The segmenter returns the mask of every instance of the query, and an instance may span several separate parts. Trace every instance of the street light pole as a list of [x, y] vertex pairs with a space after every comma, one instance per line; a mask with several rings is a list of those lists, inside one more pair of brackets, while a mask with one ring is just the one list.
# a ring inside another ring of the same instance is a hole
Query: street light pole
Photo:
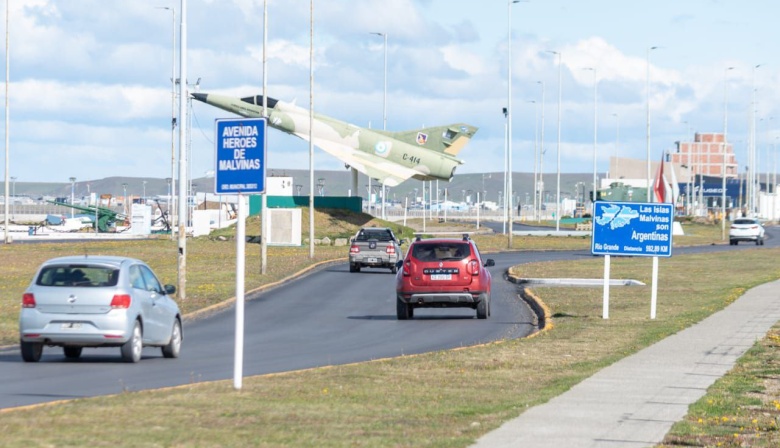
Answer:
[[11, 179], [13, 189], [12, 190], [12, 215], [15, 220], [15, 206], [16, 202], [15, 185], [17, 177], [13, 176], [9, 178]]
[[548, 50], [548, 52], [558, 56], [558, 113], [557, 148], [557, 164], [556, 197], [556, 232], [560, 231], [560, 184], [561, 152], [561, 116], [562, 94], [562, 53]]
[[734, 69], [734, 67], [727, 67], [724, 71], [724, 121], [723, 142], [722, 165], [721, 174], [722, 178], [721, 215], [721, 236], [723, 242], [726, 238], [725, 222], [726, 220], [726, 160], [727, 138], [728, 116], [728, 78], [727, 80], [728, 71]]
[[[71, 200], [70, 202], [71, 206], [74, 205], [74, 193], [76, 177], [70, 177], [69, 179], [71, 183]], [[74, 218], [74, 210], [72, 206], [71, 209], [71, 218]]]
[[541, 85], [541, 123], [539, 155], [539, 199], [537, 221], [541, 219], [541, 210], [543, 202], [544, 181], [543, 178], [544, 173], [543, 166], [544, 156], [545, 152], [544, 145], [545, 117], [545, 85], [544, 81], [537, 81], [537, 83]]
[[646, 197], [646, 202], [651, 202], [651, 182], [650, 139], [650, 51], [657, 49], [657, 46], [652, 46], [647, 49], [646, 78], [646, 173], [647, 175], [646, 180], [647, 184]]
[[[383, 88], [383, 130], [386, 130], [387, 118], [387, 46], [387, 33], [374, 32], [370, 34], [377, 35], [383, 37], [384, 43], [384, 65]], [[385, 219], [385, 205], [384, 184], [383, 180], [381, 184], [382, 189], [381, 202], [381, 215], [382, 219]]]
[[5, 199], [4, 204], [4, 240], [5, 244], [11, 244], [11, 239], [9, 232], [9, 221], [8, 217], [9, 211], [9, 185], [8, 181], [10, 173], [10, 159], [9, 126], [10, 122], [9, 107], [10, 64], [9, 13], [9, 5], [10, 1], [6, 0], [6, 7], [5, 16], [6, 22], [6, 34], [5, 38], [6, 42], [5, 62], [6, 68], [5, 91], [5, 146], [4, 195]]
[[597, 91], [598, 82], [597, 73], [597, 69], [594, 67], [590, 67], [585, 70], [592, 70], [594, 77], [594, 130], [593, 153], [593, 202], [595, 202], [597, 191], [597, 131], [598, 127]]
[[751, 94], [749, 141], [748, 156], [748, 173], [747, 178], [748, 210], [749, 216], [754, 216], [756, 201], [755, 197], [756, 193], [756, 172], [757, 168], [756, 159], [756, 130], [755, 132], [756, 108], [755, 81], [756, 71], [762, 64], [758, 64], [753, 67], [752, 73]]
[[187, 82], [187, 0], [180, 0], [180, 25], [179, 30], [180, 36], [179, 43], [180, 47], [179, 56], [179, 116], [178, 149], [178, 174], [179, 188], [177, 254], [177, 293], [179, 300], [186, 300], [186, 228], [188, 212], [187, 187], [188, 183], [187, 166], [187, 126], [187, 102], [189, 96]]
[[128, 184], [126, 183], [122, 183], [123, 191], [123, 206], [124, 212], [127, 216], [128, 213], [127, 200], [127, 188]]
[[518, 3], [520, 0], [508, 0], [508, 14], [507, 43], [508, 47], [507, 72], [507, 167], [508, 176], [507, 181], [507, 195], [508, 199], [507, 206], [508, 232], [508, 247], [511, 248], [513, 243], [513, 210], [512, 206], [513, 186], [512, 177], [513, 179], [512, 154], [512, 58], [511, 35], [511, 18], [512, 4]]
[[[538, 103], [534, 100], [530, 100], [529, 103], [533, 103], [535, 105], [534, 138], [534, 166], [533, 189], [534, 200], [533, 203], [533, 218], [536, 219], [537, 207], [537, 191], [538, 183], [537, 185], [538, 170], [537, 172], [538, 164]], [[484, 176], [483, 178], [483, 191], [484, 189]]]
[[[172, 35], [171, 40], [172, 44], [171, 73], [171, 151], [171, 178], [169, 196], [169, 213], [172, 226], [175, 221], [175, 181], [175, 138], [177, 122], [175, 113], [176, 93], [175, 57], [176, 55], [175, 47], [176, 43], [175, 32], [175, 8], [171, 7], [157, 7], [157, 9], [170, 10], [172, 15], [171, 30]], [[171, 239], [174, 240], [174, 233], [171, 226]]]

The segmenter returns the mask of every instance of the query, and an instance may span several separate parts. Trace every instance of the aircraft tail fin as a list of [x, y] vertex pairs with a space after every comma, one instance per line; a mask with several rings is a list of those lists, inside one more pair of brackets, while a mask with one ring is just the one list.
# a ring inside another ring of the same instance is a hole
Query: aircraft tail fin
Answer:
[[406, 143], [420, 146], [455, 157], [465, 146], [477, 131], [479, 128], [466, 124], [459, 123], [444, 126], [430, 127], [407, 131], [388, 133], [393, 137]]

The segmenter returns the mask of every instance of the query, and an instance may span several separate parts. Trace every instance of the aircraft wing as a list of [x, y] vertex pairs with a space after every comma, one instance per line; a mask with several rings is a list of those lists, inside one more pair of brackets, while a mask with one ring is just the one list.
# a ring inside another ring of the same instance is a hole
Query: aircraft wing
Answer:
[[[314, 145], [342, 161], [351, 167], [371, 178], [375, 179], [389, 187], [394, 187], [398, 185], [402, 182], [419, 173], [416, 171], [391, 162], [381, 157], [358, 150], [344, 144], [325, 139], [314, 137]], [[306, 141], [310, 140], [308, 134], [294, 133], [299, 137]]]

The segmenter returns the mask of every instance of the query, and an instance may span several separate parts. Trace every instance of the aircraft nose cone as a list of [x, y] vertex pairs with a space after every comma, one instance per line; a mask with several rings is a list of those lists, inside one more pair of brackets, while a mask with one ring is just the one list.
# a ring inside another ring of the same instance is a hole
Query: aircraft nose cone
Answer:
[[200, 93], [191, 93], [192, 97], [197, 100], [205, 103], [206, 101], [207, 103], [207, 98], [208, 94]]

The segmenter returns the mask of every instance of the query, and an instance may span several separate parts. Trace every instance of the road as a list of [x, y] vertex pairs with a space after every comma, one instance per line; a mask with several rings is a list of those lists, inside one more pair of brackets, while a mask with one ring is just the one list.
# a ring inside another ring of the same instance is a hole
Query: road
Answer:
[[[395, 313], [394, 276], [387, 270], [364, 269], [361, 273], [349, 273], [347, 263], [330, 266], [269, 291], [247, 297], [244, 372], [246, 376], [340, 364], [468, 346], [500, 339], [522, 337], [535, 331], [533, 315], [525, 303], [518, 298], [517, 287], [502, 278], [509, 266], [536, 261], [550, 261], [591, 257], [588, 251], [552, 251], [548, 252], [515, 252], [488, 255], [497, 263], [491, 270], [494, 280], [490, 319], [478, 320], [471, 309], [419, 309], [411, 321], [397, 321]], [[40, 363], [23, 363], [17, 348], [0, 352], [0, 409], [66, 399], [79, 398], [233, 378], [234, 342], [234, 311], [230, 308], [208, 317], [185, 323], [182, 356], [176, 360], [163, 359], [159, 349], [146, 348], [141, 363], [127, 364], [120, 362], [118, 349], [86, 349], [79, 361], [66, 361], [59, 348], [46, 348]], [[756, 245], [743, 244], [738, 246], [719, 245], [675, 249], [674, 254], [747, 249]], [[766, 247], [776, 247], [779, 241], [776, 228], [768, 228]]]

